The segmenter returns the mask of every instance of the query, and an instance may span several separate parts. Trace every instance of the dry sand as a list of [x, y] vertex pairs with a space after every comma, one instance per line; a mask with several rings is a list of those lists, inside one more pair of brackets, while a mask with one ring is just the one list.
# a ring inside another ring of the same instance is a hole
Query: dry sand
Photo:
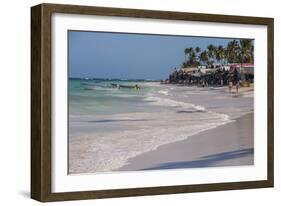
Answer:
[[142, 154], [129, 160], [129, 164], [125, 165], [116, 171], [128, 171], [157, 169], [194, 168], [202, 167], [223, 166], [254, 165], [254, 153], [253, 114], [251, 113], [243, 116], [230, 123], [218, 127], [214, 129], [208, 130], [190, 137], [186, 140], [161, 146], [156, 150]]

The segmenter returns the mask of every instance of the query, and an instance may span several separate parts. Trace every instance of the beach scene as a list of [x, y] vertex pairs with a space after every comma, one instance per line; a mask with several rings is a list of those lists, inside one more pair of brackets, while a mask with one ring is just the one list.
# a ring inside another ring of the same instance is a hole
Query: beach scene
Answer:
[[68, 31], [68, 173], [72, 175], [78, 174], [132, 171], [143, 171], [218, 167], [249, 166], [254, 165], [254, 39], [244, 39], [203, 37], [148, 34], [140, 34], [82, 31]]

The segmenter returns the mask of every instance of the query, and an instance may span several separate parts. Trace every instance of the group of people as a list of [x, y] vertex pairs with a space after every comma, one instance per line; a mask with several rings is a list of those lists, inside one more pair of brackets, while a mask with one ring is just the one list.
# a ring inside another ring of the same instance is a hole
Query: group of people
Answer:
[[[182, 69], [178, 70], [175, 68], [173, 72], [168, 76], [170, 77], [161, 83], [165, 83], [178, 84], [191, 86], [195, 85], [204, 87], [213, 86], [228, 86], [230, 93], [234, 85], [236, 88], [237, 93], [240, 86], [241, 75], [237, 68], [235, 68], [231, 70], [225, 70], [223, 67], [222, 69], [218, 68], [218, 69], [214, 68], [213, 71], [206, 73], [201, 72], [199, 68], [197, 71], [190, 72], [186, 72], [186, 71]], [[244, 75], [244, 79], [249, 82], [253, 81], [253, 76], [245, 74]]]

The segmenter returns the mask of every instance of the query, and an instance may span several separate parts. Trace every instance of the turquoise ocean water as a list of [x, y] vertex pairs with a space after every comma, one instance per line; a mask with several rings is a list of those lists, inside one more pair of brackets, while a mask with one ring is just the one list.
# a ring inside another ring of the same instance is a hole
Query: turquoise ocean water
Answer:
[[[69, 111], [70, 115], [90, 115], [101, 114], [106, 115], [122, 113], [139, 112], [150, 110], [160, 110], [159, 106], [151, 105], [149, 99], [146, 98], [148, 94], [158, 93], [162, 89], [159, 86], [159, 82], [155, 82], [143, 80], [93, 80], [73, 79], [69, 79]], [[141, 89], [129, 88], [117, 88], [111, 85], [114, 84], [118, 84], [127, 86], [131, 86], [138, 85]]]

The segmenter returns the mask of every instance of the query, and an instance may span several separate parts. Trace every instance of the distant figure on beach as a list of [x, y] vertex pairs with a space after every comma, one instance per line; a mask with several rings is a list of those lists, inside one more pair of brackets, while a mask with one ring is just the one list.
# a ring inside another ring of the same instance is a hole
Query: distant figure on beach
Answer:
[[206, 83], [204, 79], [202, 82], [202, 87], [205, 87], [206, 85]]
[[229, 81], [229, 92], [230, 94], [233, 86], [233, 85], [232, 81]]
[[140, 90], [140, 88], [137, 83], [134, 87], [136, 90]]
[[238, 95], [239, 86], [240, 88], [240, 81], [237, 81], [236, 86], [236, 92]]

